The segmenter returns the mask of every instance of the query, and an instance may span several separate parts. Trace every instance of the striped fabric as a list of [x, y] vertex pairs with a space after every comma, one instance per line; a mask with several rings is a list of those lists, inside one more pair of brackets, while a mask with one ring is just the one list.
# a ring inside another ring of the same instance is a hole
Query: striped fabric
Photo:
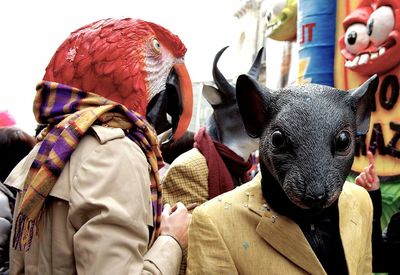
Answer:
[[46, 198], [52, 189], [67, 162], [81, 139], [93, 124], [107, 122], [108, 126], [121, 128], [125, 130], [126, 136], [139, 145], [146, 156], [151, 168], [150, 174], [151, 184], [151, 192], [153, 207], [153, 220], [154, 228], [149, 245], [150, 247], [159, 234], [162, 206], [162, 192], [158, 170], [163, 166], [163, 162], [158, 144], [157, 136], [153, 128], [138, 114], [129, 110], [124, 106], [92, 93], [88, 93], [72, 87], [52, 82], [43, 81], [36, 86], [37, 93], [34, 102], [34, 112], [36, 119], [39, 123], [51, 125], [39, 135], [38, 139], [42, 141], [39, 151], [30, 169], [24, 185], [21, 204], [16, 221], [16, 230], [13, 241], [14, 249], [29, 250], [33, 236]]

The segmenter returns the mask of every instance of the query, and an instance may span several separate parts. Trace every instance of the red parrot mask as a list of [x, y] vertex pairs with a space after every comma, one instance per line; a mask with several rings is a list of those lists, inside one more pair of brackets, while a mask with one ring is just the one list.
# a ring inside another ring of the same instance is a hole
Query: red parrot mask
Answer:
[[173, 135], [172, 139], [178, 139], [186, 130], [190, 122], [192, 111], [192, 86], [190, 78], [184, 63], [185, 47], [179, 38], [168, 30], [154, 23], [128, 18], [122, 19], [105, 19], [87, 25], [73, 32], [60, 46], [50, 61], [43, 79], [68, 85], [89, 92], [95, 93], [113, 101], [120, 103], [146, 117], [158, 133], [160, 133], [172, 128]]
[[362, 0], [358, 8], [348, 15], [343, 22], [343, 26], [345, 30], [345, 34], [340, 38], [339, 43], [340, 49], [343, 56], [346, 60], [345, 66], [351, 70], [363, 75], [372, 75], [376, 73], [380, 74], [389, 71], [400, 63], [400, 4], [398, 0]]

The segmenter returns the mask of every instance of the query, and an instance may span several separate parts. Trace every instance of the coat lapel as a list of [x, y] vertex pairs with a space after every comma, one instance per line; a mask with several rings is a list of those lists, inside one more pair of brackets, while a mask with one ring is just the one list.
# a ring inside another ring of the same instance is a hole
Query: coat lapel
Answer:
[[255, 231], [268, 243], [283, 255], [295, 264], [311, 274], [326, 274], [323, 268], [301, 230], [296, 223], [284, 216], [280, 216], [267, 206], [266, 202], [262, 195], [260, 180], [252, 186], [249, 193], [249, 209], [254, 212], [260, 215], [260, 221]]

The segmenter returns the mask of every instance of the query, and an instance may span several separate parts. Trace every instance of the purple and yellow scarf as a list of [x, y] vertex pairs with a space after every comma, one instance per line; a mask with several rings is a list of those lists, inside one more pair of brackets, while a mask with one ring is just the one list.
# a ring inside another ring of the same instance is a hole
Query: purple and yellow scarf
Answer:
[[15, 235], [13, 241], [13, 248], [29, 250], [44, 203], [62, 171], [81, 139], [94, 123], [107, 121], [107, 125], [124, 129], [128, 138], [137, 143], [146, 156], [151, 168], [150, 175], [151, 182], [150, 186], [153, 206], [153, 232], [149, 244], [150, 247], [159, 233], [162, 208], [162, 190], [158, 170], [163, 166], [163, 162], [158, 144], [157, 136], [154, 130], [139, 114], [129, 110], [124, 106], [104, 98], [98, 95], [53, 82], [43, 81], [37, 85], [37, 92], [34, 102], [34, 112], [37, 122], [51, 125], [43, 131], [39, 137], [42, 142], [25, 181], [21, 202], [16, 221]]

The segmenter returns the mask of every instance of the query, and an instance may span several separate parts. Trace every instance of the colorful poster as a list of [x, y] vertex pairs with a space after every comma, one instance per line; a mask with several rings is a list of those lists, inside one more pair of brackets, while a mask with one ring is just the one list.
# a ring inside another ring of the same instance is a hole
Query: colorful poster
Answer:
[[373, 151], [376, 162], [376, 171], [384, 184], [381, 185], [383, 196], [383, 204], [390, 208], [383, 218], [385, 224], [387, 220], [400, 204], [400, 117], [399, 88], [400, 66], [400, 2], [396, 0], [337, 0], [336, 33], [337, 45], [335, 49], [334, 76], [334, 85], [340, 89], [351, 89], [357, 86], [374, 74], [378, 74], [379, 84], [375, 87], [374, 108], [372, 113], [369, 132], [365, 135], [359, 137], [356, 146], [356, 155], [352, 170], [357, 174], [369, 164], [366, 155], [367, 150]]

